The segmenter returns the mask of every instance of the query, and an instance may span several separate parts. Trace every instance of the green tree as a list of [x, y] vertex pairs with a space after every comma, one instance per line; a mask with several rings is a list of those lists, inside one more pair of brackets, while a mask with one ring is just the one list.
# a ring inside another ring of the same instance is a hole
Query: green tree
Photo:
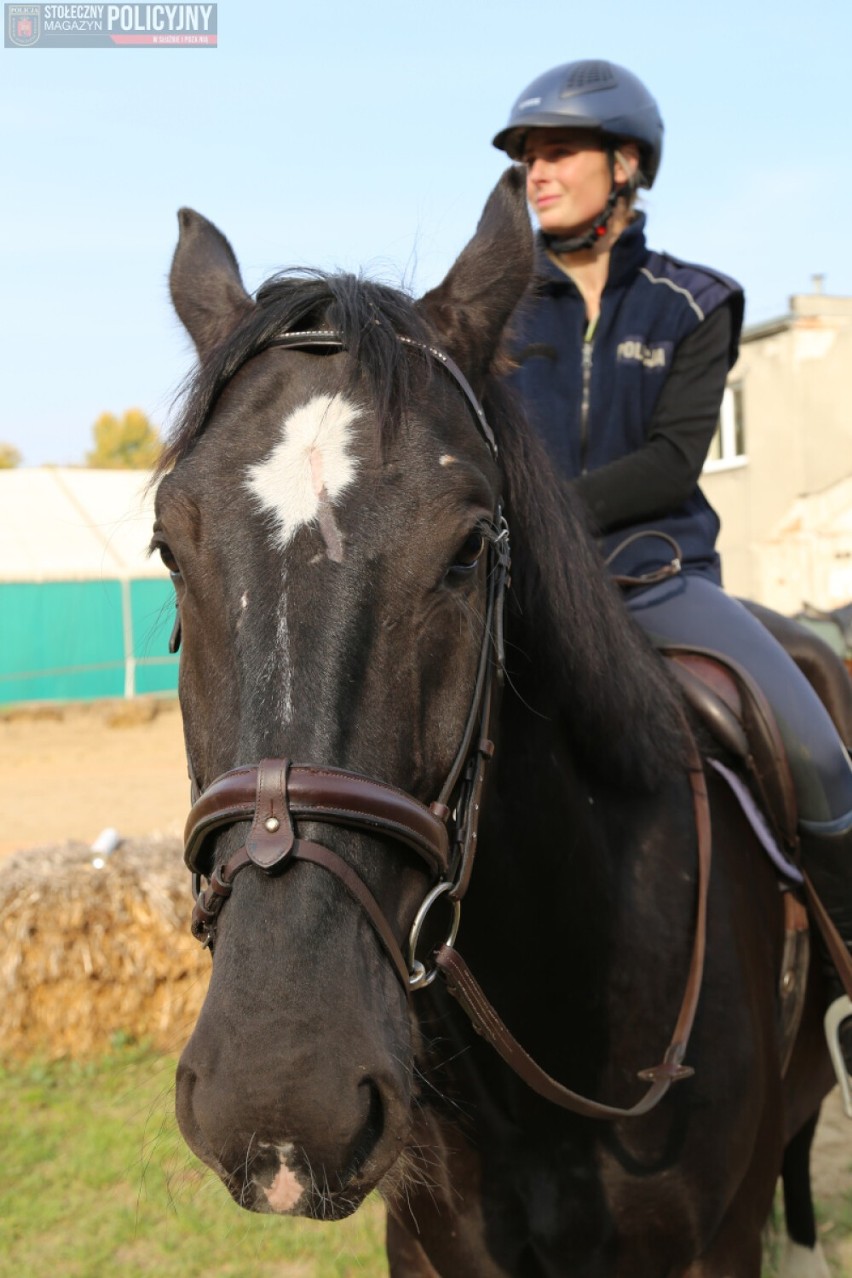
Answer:
[[0, 441], [0, 470], [17, 468], [21, 464], [22, 456], [20, 452], [14, 445]]
[[129, 409], [119, 418], [111, 413], [105, 412], [97, 419], [92, 428], [94, 448], [86, 454], [86, 464], [91, 467], [113, 469], [147, 469], [156, 464], [162, 445], [157, 429], [140, 409]]

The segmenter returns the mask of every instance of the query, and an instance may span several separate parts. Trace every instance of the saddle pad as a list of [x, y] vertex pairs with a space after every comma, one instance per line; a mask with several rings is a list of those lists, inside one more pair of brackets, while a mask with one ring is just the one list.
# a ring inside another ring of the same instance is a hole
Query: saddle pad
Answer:
[[737, 774], [717, 759], [709, 758], [705, 761], [724, 779], [737, 800], [753, 831], [778, 872], [789, 881], [800, 885], [804, 882], [801, 872], [782, 850], [748, 788]]

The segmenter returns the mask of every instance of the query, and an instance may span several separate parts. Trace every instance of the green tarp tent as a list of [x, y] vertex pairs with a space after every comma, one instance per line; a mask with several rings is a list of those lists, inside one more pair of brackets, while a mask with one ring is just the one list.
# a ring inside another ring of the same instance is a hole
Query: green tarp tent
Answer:
[[174, 619], [174, 599], [170, 581], [159, 559], [146, 556], [153, 518], [151, 497], [146, 493], [149, 472], [43, 468], [0, 471], [0, 704], [126, 697], [149, 693], [170, 694], [176, 691], [178, 658], [168, 655], [167, 645]]

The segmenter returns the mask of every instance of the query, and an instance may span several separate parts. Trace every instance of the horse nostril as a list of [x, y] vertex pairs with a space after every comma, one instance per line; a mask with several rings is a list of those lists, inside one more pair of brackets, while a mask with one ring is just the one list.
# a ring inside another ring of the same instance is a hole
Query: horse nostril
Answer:
[[175, 1111], [178, 1125], [190, 1149], [205, 1163], [219, 1171], [220, 1165], [208, 1148], [195, 1112], [194, 1098], [198, 1079], [194, 1070], [182, 1061], [177, 1066], [175, 1085]]
[[359, 1175], [382, 1136], [385, 1128], [385, 1108], [380, 1088], [372, 1078], [365, 1078], [358, 1087], [367, 1090], [368, 1101], [366, 1117], [352, 1149], [346, 1171], [346, 1179], [354, 1179]]

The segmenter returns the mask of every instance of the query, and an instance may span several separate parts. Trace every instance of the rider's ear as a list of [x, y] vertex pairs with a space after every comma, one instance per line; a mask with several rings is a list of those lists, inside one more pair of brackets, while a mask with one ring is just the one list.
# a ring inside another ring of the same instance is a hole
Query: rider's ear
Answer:
[[494, 359], [504, 328], [531, 279], [533, 262], [532, 234], [526, 203], [525, 174], [519, 165], [505, 172], [488, 199], [475, 234], [440, 285], [426, 294], [417, 304], [437, 330], [443, 345], [475, 384], [483, 379]]
[[613, 155], [613, 179], [619, 186], [627, 184], [633, 187], [638, 173], [640, 159], [638, 146], [635, 142], [628, 140], [619, 144]]
[[170, 272], [170, 291], [175, 310], [194, 342], [201, 359], [226, 338], [255, 305], [243, 286], [237, 261], [229, 242], [212, 223], [191, 209], [183, 208], [178, 213], [180, 233]]

